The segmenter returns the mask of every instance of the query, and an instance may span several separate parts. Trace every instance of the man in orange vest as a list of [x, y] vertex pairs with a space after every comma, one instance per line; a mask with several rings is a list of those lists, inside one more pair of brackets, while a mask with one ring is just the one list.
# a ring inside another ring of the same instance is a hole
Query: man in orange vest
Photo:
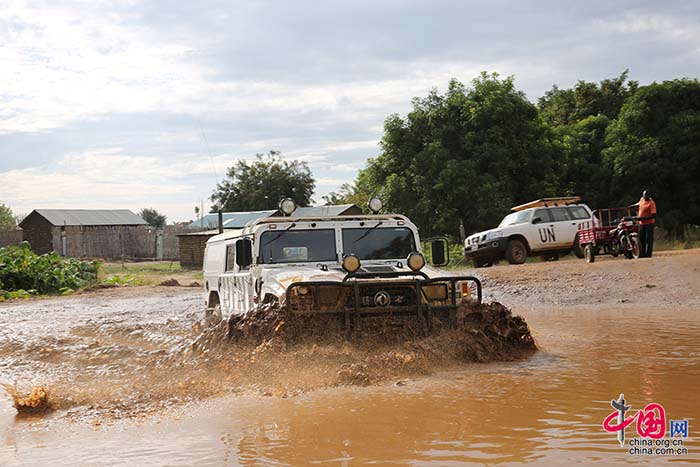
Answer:
[[644, 190], [642, 196], [638, 204], [638, 218], [640, 226], [640, 237], [639, 235], [641, 249], [640, 253], [640, 257], [651, 257], [653, 249], [655, 217], [657, 212], [655, 203], [648, 190]]

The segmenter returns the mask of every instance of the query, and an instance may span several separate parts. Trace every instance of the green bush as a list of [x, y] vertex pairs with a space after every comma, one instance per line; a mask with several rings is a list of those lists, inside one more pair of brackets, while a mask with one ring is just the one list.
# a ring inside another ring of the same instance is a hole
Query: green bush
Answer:
[[96, 281], [99, 263], [94, 261], [85, 261], [63, 258], [54, 252], [42, 255], [38, 255], [30, 250], [29, 244], [25, 242], [18, 246], [0, 248], [0, 299], [24, 297], [30, 294], [47, 294], [58, 293], [65, 294]]

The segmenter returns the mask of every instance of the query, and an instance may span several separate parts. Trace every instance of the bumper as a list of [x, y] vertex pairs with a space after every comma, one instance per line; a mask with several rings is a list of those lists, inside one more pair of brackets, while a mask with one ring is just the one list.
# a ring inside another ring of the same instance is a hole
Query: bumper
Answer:
[[497, 257], [502, 256], [506, 248], [506, 240], [505, 238], [498, 239], [481, 242], [475, 245], [471, 245], [464, 249], [464, 255], [466, 259], [471, 259], [487, 257]]
[[[296, 314], [345, 314], [346, 320], [354, 317], [387, 315], [428, 317], [435, 312], [448, 312], [457, 308], [465, 298], [471, 298], [480, 303], [482, 298], [482, 289], [480, 280], [473, 276], [447, 276], [435, 278], [412, 274], [410, 280], [399, 277], [405, 274], [376, 274], [371, 276], [349, 275], [342, 281], [313, 281], [292, 283], [286, 289], [286, 300], [289, 310]], [[389, 278], [397, 278], [400, 280], [381, 280]]]

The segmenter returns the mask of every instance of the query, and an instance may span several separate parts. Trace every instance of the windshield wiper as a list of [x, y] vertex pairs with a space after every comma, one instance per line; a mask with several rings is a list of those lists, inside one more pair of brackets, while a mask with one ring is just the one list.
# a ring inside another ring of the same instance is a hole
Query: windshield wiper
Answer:
[[294, 227], [295, 227], [296, 223], [292, 223], [289, 227], [282, 231], [278, 233], [278, 235], [273, 238], [262, 245], [263, 246], [265, 246], [275, 241], [281, 237]]
[[379, 221], [376, 225], [370, 228], [362, 235], [355, 240], [352, 244], [354, 244], [358, 242], [369, 235], [369, 234], [383, 224], [383, 221]]

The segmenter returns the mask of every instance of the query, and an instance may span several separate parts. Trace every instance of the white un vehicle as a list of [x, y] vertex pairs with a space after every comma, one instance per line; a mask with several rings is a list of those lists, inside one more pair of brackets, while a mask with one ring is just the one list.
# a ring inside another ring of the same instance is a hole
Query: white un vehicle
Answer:
[[473, 261], [476, 267], [490, 266], [497, 261], [504, 258], [511, 264], [523, 264], [528, 256], [540, 256], [546, 259], [557, 259], [560, 254], [566, 254], [573, 250], [578, 257], [582, 258], [583, 254], [579, 245], [578, 236], [579, 225], [590, 221], [591, 211], [587, 205], [579, 203], [581, 197], [568, 197], [564, 198], [545, 198], [518, 206], [512, 208], [512, 213], [507, 215], [496, 228], [471, 235], [464, 241], [464, 254], [466, 259]]
[[[381, 200], [372, 197], [369, 206], [374, 214], [304, 217], [294, 217], [295, 205], [292, 199], [283, 199], [279, 208], [285, 217], [266, 217], [251, 221], [242, 229], [226, 231], [211, 238], [206, 244], [204, 270], [206, 307], [210, 319], [224, 319], [243, 314], [259, 304], [276, 303], [287, 307], [290, 312], [302, 314], [338, 314], [340, 321], [351, 328], [356, 318], [390, 314], [407, 318], [416, 317], [429, 323], [431, 316], [449, 315], [466, 298], [481, 302], [481, 285], [476, 277], [448, 275], [433, 267], [426, 265], [417, 228], [405, 216], [394, 214], [380, 214]], [[433, 263], [438, 266], [448, 263], [445, 239], [432, 239], [430, 243]]]

